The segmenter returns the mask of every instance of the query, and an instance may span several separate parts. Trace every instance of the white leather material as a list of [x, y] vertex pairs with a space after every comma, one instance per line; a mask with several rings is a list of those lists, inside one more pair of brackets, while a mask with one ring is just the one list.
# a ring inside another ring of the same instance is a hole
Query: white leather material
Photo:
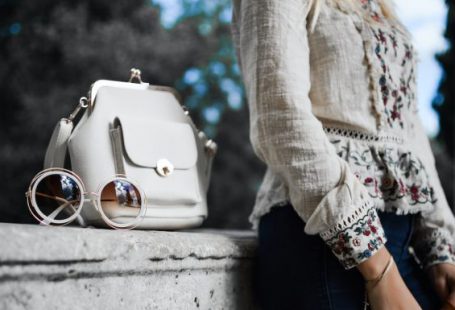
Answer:
[[[187, 169], [192, 167], [196, 164], [197, 156], [197, 149], [194, 134], [189, 124], [185, 123], [156, 120], [152, 121], [146, 118], [125, 118], [119, 117], [123, 134], [124, 147], [130, 161], [137, 166], [148, 167], [156, 167], [159, 159], [166, 158], [173, 164], [175, 169]], [[141, 136], [146, 136], [146, 139], [137, 139]]]
[[[113, 149], [109, 132], [115, 122], [119, 122], [122, 129], [124, 165], [127, 178], [134, 180], [145, 191], [147, 206], [146, 218], [136, 227], [144, 229], [173, 229], [194, 227], [200, 225], [208, 213], [206, 201], [211, 165], [211, 159], [204, 150], [204, 141], [199, 138], [198, 131], [174, 95], [170, 91], [159, 90], [139, 84], [103, 81], [95, 82], [92, 89], [96, 89], [96, 97], [92, 99], [93, 109], [87, 109], [69, 138], [68, 145], [72, 170], [80, 176], [89, 192], [98, 190], [99, 185], [104, 183], [115, 175], [115, 166]], [[80, 215], [91, 224], [98, 226], [106, 226], [92, 204], [86, 202]], [[156, 172], [156, 163], [160, 158], [165, 158], [174, 165], [174, 169], [170, 175], [163, 177]]]

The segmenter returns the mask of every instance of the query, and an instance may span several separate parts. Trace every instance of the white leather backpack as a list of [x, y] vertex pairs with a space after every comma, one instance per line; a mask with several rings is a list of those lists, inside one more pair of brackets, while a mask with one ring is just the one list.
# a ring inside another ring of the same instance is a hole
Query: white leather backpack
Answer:
[[[145, 193], [147, 206], [145, 217], [136, 227], [142, 229], [160, 229], [169, 230], [189, 228], [199, 226], [208, 215], [207, 196], [213, 159], [217, 150], [217, 144], [212, 140], [207, 138], [203, 131], [197, 129], [184, 105], [182, 105], [176, 91], [169, 87], [150, 85], [141, 81], [139, 69], [132, 69], [130, 82], [99, 80], [92, 84], [87, 98], [82, 98], [79, 106], [68, 119], [62, 119], [54, 131], [46, 153], [44, 168], [63, 166], [67, 148], [69, 157], [70, 169], [82, 179], [88, 192], [95, 192], [100, 183], [113, 175], [121, 174], [138, 183]], [[79, 222], [84, 225], [107, 226], [94, 206], [87, 202], [82, 210]], [[74, 128], [72, 121], [77, 113], [85, 107], [84, 113]]]

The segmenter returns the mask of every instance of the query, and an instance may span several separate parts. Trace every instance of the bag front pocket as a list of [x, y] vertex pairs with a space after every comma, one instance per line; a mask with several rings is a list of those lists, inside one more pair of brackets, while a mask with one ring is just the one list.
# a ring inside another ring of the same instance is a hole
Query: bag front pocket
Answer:
[[116, 156], [117, 166], [124, 165], [124, 173], [130, 178], [137, 181], [140, 186], [144, 189], [149, 207], [168, 205], [194, 205], [201, 201], [197, 164], [198, 155], [196, 141], [193, 130], [189, 124], [180, 122], [166, 121], [135, 118], [119, 117], [114, 122], [115, 128], [121, 129], [121, 148], [122, 152], [120, 158]]

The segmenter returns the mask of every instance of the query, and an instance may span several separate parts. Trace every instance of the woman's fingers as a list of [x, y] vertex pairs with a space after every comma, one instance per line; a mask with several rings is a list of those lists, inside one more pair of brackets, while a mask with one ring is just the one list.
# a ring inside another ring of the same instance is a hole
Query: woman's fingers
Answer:
[[439, 264], [428, 267], [427, 273], [431, 281], [436, 292], [442, 301], [448, 300], [449, 296], [455, 287], [451, 282], [453, 282], [448, 275], [445, 264]]
[[455, 308], [455, 279], [449, 275], [447, 275], [446, 280], [446, 285], [448, 292], [447, 302], [451, 305], [454, 310]]
[[433, 277], [433, 281], [434, 287], [441, 300], [446, 300], [447, 296], [448, 298], [449, 293], [446, 280], [444, 276], [440, 275], [437, 275]]
[[443, 305], [441, 309], [442, 310], [455, 310], [455, 307], [453, 305], [446, 301]]

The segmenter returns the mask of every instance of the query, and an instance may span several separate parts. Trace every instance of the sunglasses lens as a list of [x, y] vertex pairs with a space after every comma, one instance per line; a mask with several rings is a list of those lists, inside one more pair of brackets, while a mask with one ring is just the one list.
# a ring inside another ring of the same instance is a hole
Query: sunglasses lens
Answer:
[[36, 204], [37, 210], [34, 210], [34, 215], [38, 217], [41, 221], [48, 222], [48, 224], [55, 223], [62, 223], [77, 212], [81, 205], [81, 190], [75, 179], [71, 176], [64, 174], [55, 173], [46, 176], [38, 181], [34, 197]]
[[141, 213], [142, 199], [140, 192], [136, 186], [126, 180], [120, 179], [116, 179], [105, 185], [101, 192], [101, 207], [103, 212], [109, 220], [115, 224], [126, 225], [136, 222]]

